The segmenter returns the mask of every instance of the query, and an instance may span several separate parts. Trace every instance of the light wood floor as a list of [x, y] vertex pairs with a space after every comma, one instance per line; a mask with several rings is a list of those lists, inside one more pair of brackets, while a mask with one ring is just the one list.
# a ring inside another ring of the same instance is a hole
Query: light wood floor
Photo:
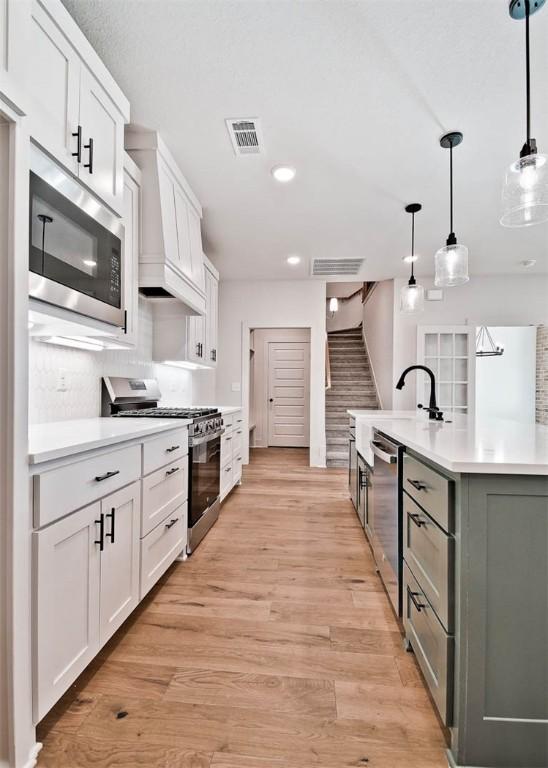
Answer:
[[242, 484], [223, 505], [220, 520], [188, 562], [176, 564], [40, 726], [37, 735], [45, 743], [38, 764], [42, 768], [295, 768], [363, 766], [370, 768], [446, 768], [443, 737], [412, 656], [403, 651], [401, 637], [375, 570], [370, 551], [347, 495], [345, 471], [309, 469], [307, 451], [296, 449], [256, 449]]

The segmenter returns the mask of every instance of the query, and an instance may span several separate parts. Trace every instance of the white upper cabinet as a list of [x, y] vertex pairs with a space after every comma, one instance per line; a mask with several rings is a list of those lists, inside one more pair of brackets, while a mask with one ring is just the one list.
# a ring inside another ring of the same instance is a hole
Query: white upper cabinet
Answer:
[[28, 114], [28, 97], [26, 91], [29, 74], [29, 60], [30, 0], [0, 0], [0, 95], [6, 98], [22, 113]]
[[59, 0], [33, 0], [30, 36], [33, 66], [28, 78], [30, 129], [32, 138], [52, 155], [57, 161], [74, 174], [107, 205], [120, 215], [123, 215], [123, 162], [124, 124], [129, 121], [129, 103], [120, 90], [82, 33]]
[[126, 148], [142, 171], [142, 184], [143, 206], [147, 213], [142, 225], [142, 251], [139, 275], [139, 285], [144, 294], [154, 297], [174, 298], [187, 307], [187, 314], [204, 315], [206, 310], [204, 267], [202, 259], [201, 224], [202, 211], [201, 206], [170, 152], [157, 132], [126, 131]]
[[141, 174], [139, 169], [126, 152], [124, 158], [124, 253], [123, 272], [124, 302], [126, 310], [126, 326], [118, 332], [118, 339], [129, 346], [136, 346], [138, 342], [138, 277], [140, 246], [140, 217], [141, 213], [140, 194]]
[[211, 366], [216, 366], [217, 360], [218, 332], [218, 272], [204, 254], [206, 290], [206, 303], [207, 307], [205, 325], [205, 343], [204, 362]]

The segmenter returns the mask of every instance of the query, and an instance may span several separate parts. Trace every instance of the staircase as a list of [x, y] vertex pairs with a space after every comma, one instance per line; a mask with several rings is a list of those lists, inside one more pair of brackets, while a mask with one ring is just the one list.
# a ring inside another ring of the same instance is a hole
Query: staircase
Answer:
[[377, 395], [363, 339], [361, 327], [348, 330], [328, 333], [328, 348], [331, 376], [331, 388], [326, 391], [326, 431], [327, 467], [348, 467], [348, 428], [349, 418], [346, 409], [378, 409]]

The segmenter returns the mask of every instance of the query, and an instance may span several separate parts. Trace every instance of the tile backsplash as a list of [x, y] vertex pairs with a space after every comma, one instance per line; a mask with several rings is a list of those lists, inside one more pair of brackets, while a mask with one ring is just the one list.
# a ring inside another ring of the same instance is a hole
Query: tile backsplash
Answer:
[[537, 332], [536, 371], [536, 419], [537, 423], [548, 425], [548, 326], [538, 326]]
[[[99, 416], [101, 404], [101, 377], [107, 375], [155, 378], [159, 381], [163, 405], [190, 405], [196, 403], [214, 403], [215, 387], [215, 371], [191, 371], [152, 362], [152, 313], [150, 305], [145, 299], [139, 299], [139, 345], [133, 350], [107, 350], [100, 352], [84, 351], [31, 340], [29, 346], [29, 423], [37, 423]], [[64, 373], [67, 391], [58, 391], [60, 373]]]

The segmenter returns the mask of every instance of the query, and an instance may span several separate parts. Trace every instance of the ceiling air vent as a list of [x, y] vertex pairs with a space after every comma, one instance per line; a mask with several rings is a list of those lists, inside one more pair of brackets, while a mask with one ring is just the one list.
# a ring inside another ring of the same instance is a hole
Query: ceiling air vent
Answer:
[[312, 275], [317, 276], [357, 275], [365, 259], [355, 258], [348, 258], [346, 259], [313, 259], [312, 266]]
[[243, 118], [239, 119], [227, 119], [226, 122], [233, 147], [236, 155], [261, 154], [263, 147], [263, 143], [259, 120], [255, 118]]

